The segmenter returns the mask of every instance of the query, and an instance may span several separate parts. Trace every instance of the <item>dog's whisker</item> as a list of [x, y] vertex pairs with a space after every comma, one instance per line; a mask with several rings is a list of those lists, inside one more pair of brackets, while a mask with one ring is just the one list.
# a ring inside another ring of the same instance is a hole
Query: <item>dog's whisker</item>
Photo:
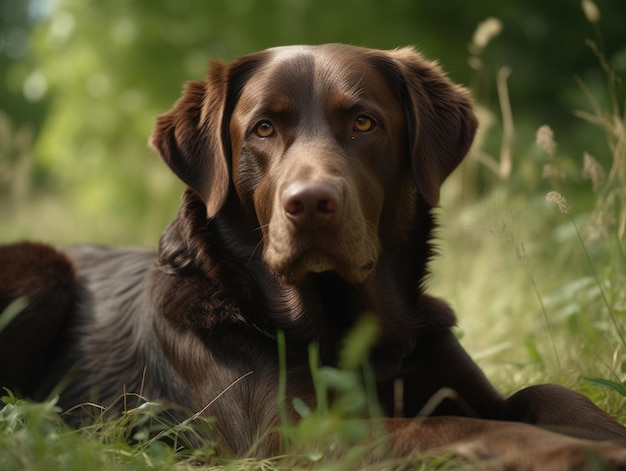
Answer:
[[249, 257], [248, 260], [247, 265], [249, 266], [255, 256], [256, 252], [263, 244], [263, 239], [260, 239], [254, 248], [251, 252]]

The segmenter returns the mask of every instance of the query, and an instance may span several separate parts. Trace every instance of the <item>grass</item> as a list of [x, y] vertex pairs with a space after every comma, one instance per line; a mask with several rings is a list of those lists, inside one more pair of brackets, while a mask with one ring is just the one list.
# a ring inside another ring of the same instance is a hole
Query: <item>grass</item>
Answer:
[[[459, 339], [499, 389], [506, 394], [533, 383], [556, 382], [581, 392], [626, 424], [626, 334], [624, 323], [626, 316], [626, 138], [623, 99], [624, 89], [595, 44], [591, 44], [607, 77], [608, 108], [581, 82], [581, 90], [589, 99], [590, 111], [577, 111], [577, 115], [606, 135], [607, 155], [597, 159], [581, 150], [585, 165], [575, 169], [558, 152], [557, 138], [548, 127], [541, 126], [535, 150], [534, 173], [547, 177], [530, 189], [512, 183], [529, 169], [513, 148], [513, 116], [506, 91], [506, 68], [498, 76], [499, 95], [504, 101], [502, 115], [505, 130], [499, 156], [495, 159], [480, 147], [443, 188], [439, 249], [442, 255], [433, 262], [429, 291], [448, 300], [459, 314]], [[77, 429], [67, 428], [53, 399], [42, 403], [28, 403], [5, 391], [0, 417], [0, 470], [233, 469], [353, 469], [368, 450], [363, 432], [351, 419], [361, 414], [377, 416], [370, 371], [360, 361], [376, 329], [366, 319], [348, 342], [340, 369], [319, 366], [313, 345], [310, 356], [318, 400], [317, 410], [310, 410], [301, 400], [293, 404], [302, 419], [296, 426], [283, 421], [280, 432], [286, 445], [286, 455], [269, 460], [216, 458], [211, 441], [205, 441], [201, 447], [180, 447], [186, 436], [212, 423], [194, 415], [182, 423], [169, 422], [161, 416], [162, 406], [149, 402], [112, 420], [103, 412], [97, 412], [94, 424]], [[75, 241], [74, 226], [67, 219], [79, 221], [90, 216], [79, 208], [66, 216], [68, 203], [63, 196], [52, 200], [25, 193], [27, 165], [14, 160], [19, 177], [10, 196], [11, 204], [18, 204], [19, 210], [8, 214], [1, 238], [10, 239], [44, 233], [46, 240]], [[85, 226], [80, 237], [113, 243], [133, 241], [151, 245], [169, 217], [151, 213], [139, 234], [123, 224]], [[435, 456], [412, 462], [385, 462], [370, 469], [462, 469], [464, 465], [443, 456]], [[471, 201], [459, 188], [474, 188], [463, 179], [476, 179], [479, 172], [493, 173], [495, 180], [481, 198]], [[1, 326], [21, 309], [16, 303], [0, 317]], [[28, 225], [34, 219], [41, 221], [37, 228]], [[284, 394], [276, 400], [284, 407]], [[337, 398], [332, 402], [327, 399], [331, 393]], [[484, 47], [472, 50], [478, 55]]]

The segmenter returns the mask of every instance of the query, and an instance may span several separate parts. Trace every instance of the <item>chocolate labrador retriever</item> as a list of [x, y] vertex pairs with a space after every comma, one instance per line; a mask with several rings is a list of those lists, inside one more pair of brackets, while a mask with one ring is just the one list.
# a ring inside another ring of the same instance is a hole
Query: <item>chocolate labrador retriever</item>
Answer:
[[[459, 344], [451, 330], [456, 318], [446, 303], [423, 292], [435, 223], [431, 209], [438, 205], [440, 185], [466, 155], [478, 125], [467, 92], [449, 81], [438, 67], [409, 48], [383, 51], [334, 44], [275, 48], [243, 57], [229, 64], [214, 61], [205, 80], [189, 83], [173, 109], [159, 118], [150, 143], [187, 187], [178, 215], [163, 234], [157, 251], [87, 246], [58, 249], [28, 242], [0, 249], [0, 309], [21, 295], [30, 302], [2, 334], [0, 345], [0, 381], [34, 400], [44, 398], [62, 381], [60, 404], [66, 409], [91, 399], [108, 406], [123, 393], [136, 392], [150, 400], [165, 399], [193, 411], [216, 417], [223, 447], [238, 455], [267, 456], [282, 452], [274, 429], [279, 424], [277, 331], [283, 331], [286, 339], [288, 407], [296, 397], [313, 406], [315, 399], [306, 346], [315, 341], [322, 363], [336, 366], [343, 339], [364, 313], [374, 315], [380, 332], [369, 359], [377, 380], [379, 401], [388, 418], [382, 420], [389, 433], [388, 452], [400, 457], [410, 453], [452, 447], [460, 455], [479, 460], [498, 457], [498, 466], [582, 468], [589, 452], [614, 465], [626, 464], [626, 429], [578, 393], [553, 385], [532, 386], [506, 399], [495, 390]], [[455, 391], [425, 418], [416, 418], [428, 400], [444, 388]], [[393, 401], [400, 386], [402, 402]]]

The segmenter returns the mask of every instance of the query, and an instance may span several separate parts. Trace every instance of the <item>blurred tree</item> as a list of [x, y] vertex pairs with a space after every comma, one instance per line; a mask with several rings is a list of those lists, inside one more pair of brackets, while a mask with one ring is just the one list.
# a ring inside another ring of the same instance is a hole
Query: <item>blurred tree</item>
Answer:
[[[576, 158], [581, 163], [584, 149], [606, 154], [606, 142], [587, 123], [573, 117], [575, 108], [589, 108], [588, 104], [576, 81], [576, 76], [586, 81], [604, 104], [608, 100], [606, 82], [599, 60], [584, 42], [589, 39], [596, 42], [615, 71], [623, 75], [626, 71], [626, 37], [623, 32], [626, 21], [626, 3], [621, 0], [600, 0], [596, 1], [601, 16], [595, 25], [590, 23], [585, 16], [580, 3], [569, 0], [554, 0], [550, 2], [539, 0], [528, 0], [502, 3], [494, 13], [504, 24], [502, 35], [492, 43], [488, 56], [491, 67], [505, 64], [511, 67], [512, 72], [509, 82], [510, 93], [515, 114], [522, 128], [530, 125], [530, 129], [526, 129], [526, 137], [533, 134], [536, 128], [545, 122], [551, 125], [560, 143], [560, 153]], [[483, 73], [478, 99], [496, 109], [494, 88], [496, 74], [494, 69], [489, 73]], [[531, 138], [521, 145], [533, 145]]]
[[[21, 0], [0, 0], [0, 76], [2, 80], [0, 84], [0, 109], [10, 113], [15, 124], [20, 125], [26, 122], [40, 125], [46, 109], [46, 101], [41, 99], [45, 90], [41, 74], [37, 74], [36, 60], [30, 49], [29, 38], [41, 17], [31, 10], [28, 2]], [[29, 101], [29, 96], [37, 99]]]

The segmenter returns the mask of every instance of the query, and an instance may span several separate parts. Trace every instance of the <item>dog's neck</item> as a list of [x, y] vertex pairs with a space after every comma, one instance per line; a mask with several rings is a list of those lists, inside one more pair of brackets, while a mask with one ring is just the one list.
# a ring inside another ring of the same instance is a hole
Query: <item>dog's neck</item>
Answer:
[[[426, 274], [424, 268], [430, 255], [429, 233], [434, 223], [427, 207], [418, 208], [415, 220], [421, 221], [421, 227], [414, 230], [406, 244], [398, 249], [397, 240], [392, 244], [397, 249], [385, 249], [370, 279], [359, 285], [352, 285], [333, 272], [307, 275], [302, 283], [293, 285], [269, 270], [261, 258], [260, 233], [254, 225], [256, 221], [241, 221], [241, 208], [233, 208], [238, 217], [229, 217], [228, 207], [217, 219], [207, 220], [205, 205], [190, 190], [184, 196], [179, 215], [166, 230], [160, 242], [159, 253], [161, 266], [164, 270], [197, 277], [207, 277], [224, 285], [225, 298], [230, 300], [247, 320], [273, 336], [278, 329], [283, 330], [288, 338], [305, 345], [312, 341], [327, 345], [332, 351], [362, 314], [369, 312], [379, 320], [381, 342], [389, 344], [411, 335], [419, 329], [421, 321], [418, 304], [422, 294], [422, 282]], [[418, 234], [427, 234], [417, 240]]]

